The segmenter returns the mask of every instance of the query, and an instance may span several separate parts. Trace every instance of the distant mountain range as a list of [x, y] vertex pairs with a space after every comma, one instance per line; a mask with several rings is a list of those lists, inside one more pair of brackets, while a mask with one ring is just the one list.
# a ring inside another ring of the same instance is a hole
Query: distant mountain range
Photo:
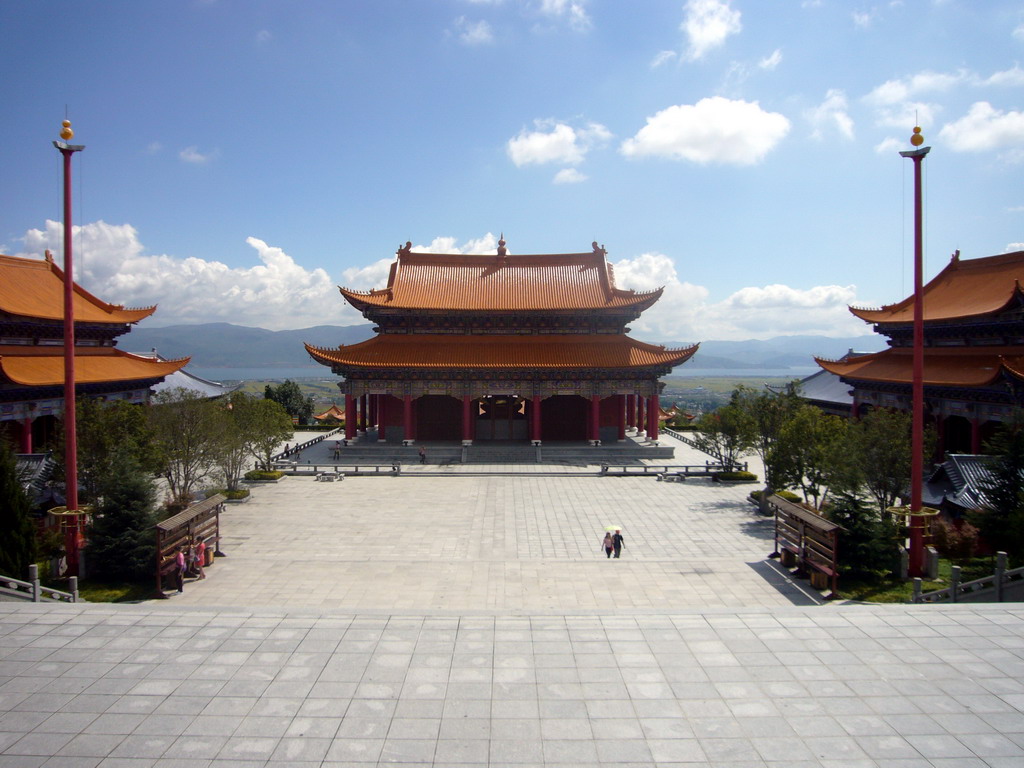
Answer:
[[[120, 338], [118, 346], [124, 350], [141, 353], [155, 349], [164, 358], [174, 359], [190, 356], [192, 366], [211, 368], [294, 367], [315, 364], [303, 348], [304, 341], [323, 348], [358, 342], [373, 337], [372, 325], [338, 326], [327, 325], [295, 330], [273, 331], [224, 323], [212, 323], [154, 328], [141, 327]], [[704, 341], [696, 355], [685, 366], [696, 369], [731, 369], [739, 372], [746, 369], [805, 367], [813, 365], [813, 355], [837, 359], [852, 348], [858, 351], [874, 351], [884, 348], [885, 342], [881, 336], [865, 336], [850, 338], [834, 338], [807, 335], [778, 337], [766, 340], [728, 341]], [[669, 347], [685, 347], [691, 342], [668, 341], [659, 343]]]

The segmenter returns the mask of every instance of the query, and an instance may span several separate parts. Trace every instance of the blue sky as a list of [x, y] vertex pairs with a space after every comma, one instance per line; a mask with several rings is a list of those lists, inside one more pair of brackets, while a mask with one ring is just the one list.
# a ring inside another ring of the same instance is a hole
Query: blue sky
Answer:
[[438, 251], [487, 252], [503, 231], [511, 254], [581, 252], [599, 240], [626, 288], [666, 287], [665, 298], [631, 327], [638, 338], [689, 341], [814, 333], [842, 336], [871, 332], [845, 306], [896, 302], [911, 290], [912, 163], [899, 157], [917, 120], [932, 151], [925, 163], [926, 275], [932, 276], [957, 248], [968, 259], [1024, 248], [1024, 3], [998, 0], [907, 0], [900, 2], [705, 0], [346, 0], [212, 0], [92, 2], [6, 0], [0, 4], [0, 97], [6, 108], [0, 152], [5, 181], [0, 210], [0, 252], [40, 256], [47, 246], [60, 255], [61, 162], [52, 144], [66, 111], [85, 150], [75, 160], [76, 277], [103, 298], [132, 306], [159, 304], [153, 325], [223, 321], [278, 329], [363, 322], [340, 298], [335, 287], [379, 286], [400, 242]]

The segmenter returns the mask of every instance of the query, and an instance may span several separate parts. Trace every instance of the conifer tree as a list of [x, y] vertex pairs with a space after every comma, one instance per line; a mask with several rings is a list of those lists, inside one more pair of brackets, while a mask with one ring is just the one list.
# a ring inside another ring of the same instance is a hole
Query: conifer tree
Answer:
[[0, 440], [0, 574], [23, 580], [28, 578], [28, 566], [35, 562], [36, 552], [35, 530], [30, 514], [31, 504], [23, 489], [18, 473], [14, 453], [10, 446]]
[[102, 489], [102, 502], [95, 512], [93, 522], [88, 531], [88, 563], [90, 573], [98, 579], [140, 581], [152, 575], [155, 561], [155, 525], [154, 506], [156, 494], [153, 482], [134, 460], [122, 456]]

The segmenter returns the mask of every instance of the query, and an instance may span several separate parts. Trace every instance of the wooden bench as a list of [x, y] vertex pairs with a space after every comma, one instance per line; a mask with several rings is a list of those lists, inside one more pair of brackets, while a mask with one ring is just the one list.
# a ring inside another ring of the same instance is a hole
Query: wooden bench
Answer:
[[172, 577], [177, 567], [176, 558], [178, 548], [186, 545], [198, 538], [202, 538], [206, 546], [207, 559], [206, 564], [212, 564], [212, 556], [225, 556], [220, 549], [219, 514], [223, 509], [226, 498], [223, 494], [216, 494], [187, 508], [181, 512], [156, 524], [157, 537], [156, 556], [156, 585], [158, 598], [166, 598], [164, 591], [164, 580], [168, 577]]
[[796, 568], [797, 576], [809, 576], [813, 588], [831, 590], [825, 599], [835, 599], [839, 596], [837, 591], [838, 573], [838, 538], [841, 527], [816, 513], [773, 494], [768, 500], [768, 505], [775, 513], [775, 549], [768, 557], [779, 558], [783, 567]]

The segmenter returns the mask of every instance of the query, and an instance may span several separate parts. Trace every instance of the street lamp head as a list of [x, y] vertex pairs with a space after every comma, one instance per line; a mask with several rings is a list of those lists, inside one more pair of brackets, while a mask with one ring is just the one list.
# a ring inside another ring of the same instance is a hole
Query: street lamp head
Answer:
[[924, 142], [924, 138], [921, 134], [921, 128], [917, 125], [913, 130], [913, 134], [910, 139], [910, 142], [913, 146], [918, 147]]
[[70, 141], [74, 137], [74, 133], [71, 127], [71, 122], [66, 119], [62, 123], [62, 129], [60, 133], [60, 137], [65, 141]]

